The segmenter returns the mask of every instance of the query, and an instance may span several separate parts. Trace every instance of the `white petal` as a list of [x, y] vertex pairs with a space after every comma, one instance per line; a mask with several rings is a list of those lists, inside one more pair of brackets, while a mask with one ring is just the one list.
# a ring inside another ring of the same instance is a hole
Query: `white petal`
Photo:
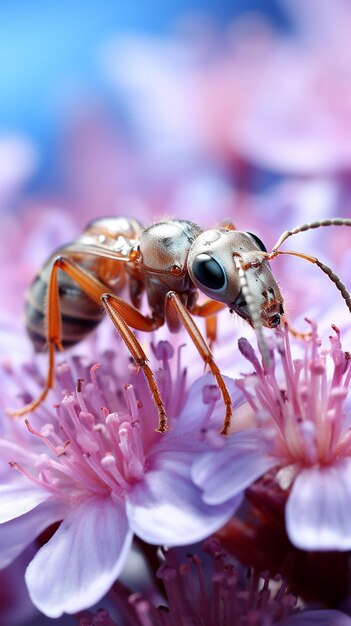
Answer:
[[268, 455], [267, 451], [259, 429], [235, 432], [222, 448], [204, 453], [195, 460], [192, 470], [192, 476], [195, 483], [203, 492], [204, 502], [214, 505], [222, 503], [241, 493], [257, 479], [277, 463], [276, 459]]
[[4, 568], [20, 554], [39, 534], [53, 523], [63, 519], [64, 515], [64, 508], [52, 499], [40, 504], [31, 511], [10, 521], [5, 523], [0, 526], [0, 569]]
[[286, 524], [289, 537], [292, 543], [299, 548], [310, 550], [351, 550], [351, 462], [346, 459], [327, 467], [314, 467], [301, 470], [294, 483], [286, 507]]
[[26, 573], [26, 580], [31, 600], [39, 610], [49, 617], [56, 618], [65, 612], [74, 613], [89, 607], [98, 601], [109, 589], [121, 571], [131, 544], [132, 534], [129, 530], [123, 502], [107, 498], [91, 498], [77, 506], [65, 519], [50, 541], [42, 547], [28, 567]]
[[30, 511], [44, 501], [51, 497], [51, 493], [34, 485], [28, 480], [20, 479], [9, 484], [3, 485], [0, 486], [0, 524], [6, 522]]
[[132, 528], [136, 534], [145, 541], [154, 544], [177, 545], [185, 545], [201, 540], [214, 532], [224, 525], [241, 503], [241, 495], [220, 506], [209, 506], [203, 502], [200, 491], [193, 483], [190, 476], [190, 470], [191, 458], [186, 459], [186, 455], [174, 455], [170, 457], [165, 453], [158, 468], [147, 473], [143, 482], [136, 485], [130, 493], [126, 495], [127, 514]]
[[351, 618], [345, 614], [335, 610], [314, 610], [310, 611], [302, 611], [278, 623], [277, 626], [351, 626]]

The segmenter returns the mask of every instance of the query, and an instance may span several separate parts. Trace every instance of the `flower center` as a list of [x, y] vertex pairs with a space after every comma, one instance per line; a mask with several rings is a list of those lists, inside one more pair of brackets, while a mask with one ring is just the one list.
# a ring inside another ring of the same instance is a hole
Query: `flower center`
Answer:
[[[341, 455], [349, 455], [351, 451], [351, 431], [346, 432], [345, 423], [345, 403], [351, 379], [350, 360], [349, 355], [342, 350], [339, 330], [333, 325], [335, 335], [330, 338], [331, 346], [330, 353], [333, 363], [332, 379], [328, 381], [327, 368], [327, 352], [320, 353], [316, 325], [311, 323], [312, 332], [310, 341], [306, 346], [304, 359], [292, 360], [287, 325], [284, 333], [277, 331], [276, 347], [279, 354], [283, 373], [283, 385], [281, 381], [281, 371], [278, 376], [275, 370], [273, 349], [271, 352], [271, 366], [268, 371], [261, 366], [253, 349], [246, 340], [240, 340], [239, 347], [241, 351], [254, 367], [254, 374], [236, 382], [245, 394], [261, 425], [265, 426], [273, 421], [276, 427], [271, 433], [267, 428], [267, 438], [271, 453], [286, 463], [305, 465], [328, 464]], [[248, 387], [253, 385], [254, 389], [252, 394]]]
[[50, 454], [40, 454], [36, 463], [37, 475], [31, 474], [23, 467], [15, 462], [11, 464], [36, 483], [65, 500], [83, 496], [88, 490], [90, 494], [102, 495], [113, 492], [119, 495], [131, 489], [133, 484], [143, 477], [145, 458], [141, 424], [139, 420], [139, 405], [135, 395], [133, 386], [129, 384], [123, 388], [127, 411], [123, 413], [111, 412], [105, 407], [101, 407], [100, 413], [89, 411], [94, 385], [79, 380], [76, 394], [66, 395], [57, 411], [56, 422], [44, 425], [40, 431], [34, 429], [27, 419], [26, 424], [29, 431], [43, 441], [50, 450]]

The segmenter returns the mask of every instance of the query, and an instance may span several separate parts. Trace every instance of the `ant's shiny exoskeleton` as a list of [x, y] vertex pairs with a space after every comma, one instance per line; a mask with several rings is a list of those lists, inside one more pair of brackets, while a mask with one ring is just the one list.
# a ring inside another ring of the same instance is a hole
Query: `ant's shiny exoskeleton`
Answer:
[[[143, 370], [158, 412], [158, 432], [167, 431], [167, 416], [160, 392], [144, 351], [132, 329], [149, 332], [155, 330], [166, 323], [173, 332], [183, 325], [215, 378], [226, 406], [222, 434], [228, 433], [232, 414], [231, 398], [223, 378], [208, 345], [194, 321], [193, 316], [206, 318], [207, 337], [211, 343], [216, 337], [216, 314], [226, 306], [246, 320], [255, 328], [263, 357], [268, 362], [269, 358], [262, 327], [274, 328], [278, 326], [284, 313], [282, 296], [270, 268], [269, 261], [281, 254], [295, 255], [316, 264], [333, 281], [351, 310], [351, 297], [338, 276], [317, 258], [303, 253], [279, 250], [284, 240], [297, 233], [319, 227], [335, 225], [351, 226], [351, 220], [336, 218], [306, 224], [283, 233], [269, 254], [257, 235], [236, 230], [232, 224], [203, 231], [193, 222], [177, 219], [160, 222], [145, 229], [137, 220], [125, 217], [108, 217], [93, 221], [76, 241], [56, 251], [33, 281], [26, 298], [26, 316], [28, 333], [38, 351], [48, 347], [49, 361], [46, 385], [39, 397], [19, 410], [11, 413], [16, 416], [23, 415], [37, 408], [54, 384], [55, 347], [63, 348], [78, 342], [99, 323], [106, 311], [138, 366]], [[150, 315], [145, 315], [140, 311], [143, 291], [146, 293]], [[130, 303], [118, 296], [126, 282], [129, 286]], [[197, 303], [199, 289], [210, 299], [201, 305]]]

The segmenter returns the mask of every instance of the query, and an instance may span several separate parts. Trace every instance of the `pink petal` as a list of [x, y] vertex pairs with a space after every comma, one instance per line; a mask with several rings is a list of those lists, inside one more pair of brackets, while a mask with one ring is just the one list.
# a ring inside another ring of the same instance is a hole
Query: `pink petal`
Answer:
[[286, 524], [289, 537], [293, 544], [300, 548], [310, 550], [349, 550], [351, 546], [351, 460], [343, 460], [326, 467], [311, 467], [300, 471], [293, 485], [286, 507]]
[[40, 504], [31, 511], [10, 521], [5, 523], [0, 526], [0, 569], [5, 567], [17, 557], [39, 534], [53, 523], [63, 519], [64, 515], [64, 508], [53, 500], [49, 500], [44, 503]]
[[109, 589], [121, 571], [130, 548], [133, 533], [129, 531], [123, 503], [120, 499], [94, 497], [78, 505], [65, 519], [50, 541], [41, 548], [26, 570], [26, 581], [32, 602], [46, 615], [53, 618], [61, 616], [64, 612], [75, 613], [89, 607], [98, 601]]
[[177, 545], [186, 545], [203, 539], [223, 526], [240, 504], [241, 496], [230, 500], [226, 504], [215, 507], [206, 505], [201, 498], [201, 492], [193, 483], [190, 476], [191, 456], [186, 453], [169, 456], [166, 451], [157, 457], [158, 468], [150, 471], [146, 475], [144, 481], [135, 485], [132, 491], [126, 495], [127, 514], [132, 528], [136, 534], [145, 541], [154, 544]]
[[335, 610], [314, 610], [310, 611], [302, 611], [278, 623], [276, 626], [351, 626], [351, 618], [345, 614]]
[[224, 447], [200, 455], [195, 461], [192, 468], [192, 476], [195, 483], [202, 491], [203, 500], [208, 504], [214, 505], [223, 503], [243, 492], [251, 484], [277, 463], [276, 459], [268, 455], [265, 444], [258, 429], [237, 432], [231, 436]]
[[51, 496], [50, 492], [35, 486], [27, 479], [20, 479], [11, 483], [0, 486], [0, 524], [6, 522], [30, 511], [46, 500]]

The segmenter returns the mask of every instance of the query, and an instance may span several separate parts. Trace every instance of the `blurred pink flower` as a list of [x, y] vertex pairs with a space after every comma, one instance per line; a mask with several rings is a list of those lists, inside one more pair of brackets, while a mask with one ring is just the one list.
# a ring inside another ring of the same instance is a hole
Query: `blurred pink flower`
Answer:
[[[1, 511], [0, 516], [0, 562], [4, 568], [42, 531], [55, 522], [64, 520], [52, 537], [39, 551], [27, 568], [26, 580], [32, 601], [46, 616], [57, 617], [64, 612], [72, 613], [92, 605], [106, 593], [121, 571], [130, 548], [133, 533], [151, 544], [185, 545], [206, 537], [224, 524], [241, 501], [241, 495], [218, 507], [209, 506], [202, 501], [200, 490], [192, 483], [190, 470], [194, 458], [209, 446], [204, 432], [211, 417], [220, 429], [223, 407], [212, 390], [212, 376], [206, 376], [196, 381], [187, 392], [185, 388], [185, 373], [179, 365], [173, 381], [169, 364], [173, 351], [169, 343], [163, 342], [155, 349], [156, 356], [164, 365], [157, 375], [169, 415], [171, 430], [165, 437], [154, 431], [158, 420], [144, 377], [124, 372], [120, 362], [118, 374], [113, 364], [113, 355], [104, 356], [104, 368], [92, 367], [89, 382], [84, 382], [88, 375], [79, 358], [74, 361], [71, 370], [66, 363], [58, 367], [57, 388], [66, 393], [56, 410], [50, 410], [47, 404], [40, 407], [27, 423], [28, 433], [24, 423], [5, 423], [0, 444], [1, 461], [7, 460], [17, 472], [10, 477], [8, 470], [0, 490]], [[28, 379], [35, 376], [35, 368], [32, 364], [26, 374], [20, 374], [23, 394]], [[235, 391], [234, 382], [227, 380], [235, 406], [241, 402], [241, 392]], [[80, 372], [76, 393], [67, 393], [75, 387], [73, 370]], [[6, 378], [13, 378], [11, 371]]]
[[292, 24], [290, 32], [275, 31], [263, 13], [247, 14], [220, 30], [210, 20], [197, 16], [180, 26], [173, 38], [126, 36], [106, 44], [102, 57], [106, 76], [128, 102], [134, 124], [149, 162], [159, 169], [187, 167], [196, 160], [210, 160], [232, 170], [236, 178], [244, 180], [254, 166], [295, 175], [335, 174], [350, 169], [351, 161], [350, 137], [351, 95], [349, 76], [351, 71], [349, 34], [350, 8], [345, 0], [326, 1], [280, 0], [282, 12], [287, 14]]
[[142, 151], [135, 146], [126, 130], [125, 120], [120, 120], [116, 109], [112, 112], [110, 107], [91, 97], [70, 106], [66, 112], [61, 131], [61, 141], [58, 152], [58, 169], [64, 195], [63, 200], [69, 204], [81, 229], [89, 221], [101, 215], [123, 214], [138, 211], [142, 220], [142, 213], [151, 214], [145, 199], [147, 192], [144, 184], [147, 177], [142, 157]]
[[[198, 624], [202, 626], [288, 626], [324, 626], [350, 626], [351, 618], [337, 610], [306, 611], [296, 607], [298, 598], [287, 592], [287, 582], [278, 577], [271, 581], [267, 573], [260, 575], [254, 571], [245, 572], [244, 577], [237, 566], [231, 563], [218, 540], [210, 537], [202, 546], [203, 554], [188, 554], [186, 562], [179, 562], [179, 555], [172, 549], [165, 553], [163, 562], [156, 573], [157, 578], [162, 581], [166, 595], [165, 602], [160, 597], [158, 605], [137, 591], [129, 597], [129, 605], [126, 611], [126, 600], [118, 602], [123, 590], [115, 590], [114, 598], [117, 606], [128, 619], [129, 626], [186, 626]], [[116, 626], [116, 622], [111, 619], [107, 611], [99, 610], [95, 614], [87, 613], [78, 619], [78, 626]]]
[[351, 68], [350, 43], [348, 26], [351, 16], [350, 5], [343, 0], [333, 2], [313, 0], [307, 3], [302, 0], [281, 0], [282, 7], [288, 14], [295, 30], [290, 36], [277, 36], [266, 66], [263, 71], [254, 99], [250, 102], [237, 134], [233, 138], [233, 146], [249, 161], [263, 167], [290, 174], [314, 174], [326, 173], [330, 175], [350, 169], [351, 163], [350, 139], [351, 103], [350, 76]]
[[[335, 336], [330, 338], [331, 346], [330, 353], [320, 352], [315, 323], [312, 326], [312, 338], [302, 359], [292, 359], [288, 333], [276, 332], [276, 351], [280, 356], [282, 372], [276, 372], [273, 365], [265, 372], [252, 348], [246, 339], [239, 340], [239, 349], [254, 367], [254, 373], [235, 382], [244, 394], [256, 417], [257, 427], [235, 433], [215, 451], [205, 453], [195, 460], [192, 473], [194, 481], [203, 491], [204, 501], [208, 504], [218, 505], [237, 495], [270, 469], [275, 467], [277, 485], [287, 492], [286, 525], [289, 538], [296, 547], [309, 550], [349, 550], [351, 546], [351, 526], [349, 513], [351, 506], [351, 441], [349, 427], [350, 417], [345, 405], [351, 378], [349, 353], [342, 351], [338, 330], [334, 326]], [[331, 379], [327, 374], [327, 357], [332, 357], [333, 367]], [[271, 356], [273, 362], [274, 354], [272, 349]]]
[[210, 20], [197, 16], [185, 22], [173, 37], [131, 36], [119, 37], [105, 45], [102, 55], [103, 66], [107, 77], [115, 88], [126, 100], [148, 161], [162, 176], [168, 168], [182, 170], [198, 160], [213, 159], [217, 164], [229, 161], [233, 158], [232, 142], [236, 130], [246, 116], [250, 102], [255, 100], [255, 96], [262, 77], [262, 72], [269, 62], [272, 47], [275, 41], [268, 25], [258, 19], [253, 23], [244, 21], [225, 30], [216, 28]]
[[36, 147], [32, 141], [27, 137], [17, 134], [0, 134], [0, 213], [11, 208], [23, 191], [23, 188], [35, 171], [38, 164], [38, 152]]

